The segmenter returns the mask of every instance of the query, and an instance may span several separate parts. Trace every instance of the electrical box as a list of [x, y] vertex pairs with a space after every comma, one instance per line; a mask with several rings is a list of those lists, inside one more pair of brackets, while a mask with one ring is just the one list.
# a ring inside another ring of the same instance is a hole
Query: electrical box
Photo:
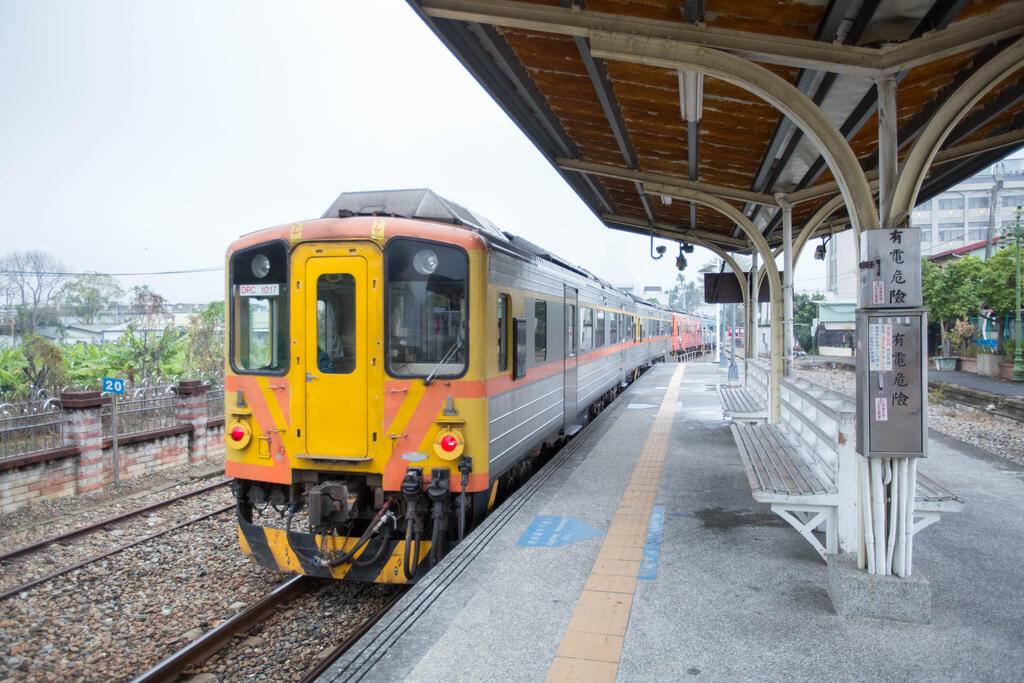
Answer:
[[865, 308], [918, 308], [922, 306], [920, 228], [867, 230], [861, 233], [860, 292], [860, 305]]
[[856, 383], [858, 436], [857, 451], [865, 457], [925, 457], [927, 448], [927, 385], [926, 350], [927, 309], [884, 310], [859, 309], [857, 313], [857, 362]]

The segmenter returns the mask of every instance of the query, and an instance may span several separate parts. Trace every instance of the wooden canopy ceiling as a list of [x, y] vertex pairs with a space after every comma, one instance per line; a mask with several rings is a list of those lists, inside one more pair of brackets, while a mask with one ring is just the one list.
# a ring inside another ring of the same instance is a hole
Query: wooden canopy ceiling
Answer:
[[[609, 227], [682, 240], [700, 238], [728, 251], [746, 251], [750, 243], [721, 211], [672, 198], [673, 188], [691, 188], [715, 195], [749, 216], [774, 247], [781, 239], [781, 213], [774, 195], [785, 192], [797, 228], [838, 191], [828, 165], [808, 137], [773, 105], [730, 81], [667, 68], [654, 59], [618, 58], [608, 45], [629, 44], [650, 55], [683, 43], [739, 55], [769, 70], [809, 97], [844, 135], [870, 181], [878, 175], [877, 77], [893, 73], [897, 80], [899, 154], [905, 156], [935, 110], [981, 68], [1024, 35], [1024, 2], [1003, 0], [685, 0], [533, 0], [527, 3], [489, 0], [408, 0], [410, 4], [557, 169], [588, 206]], [[1024, 69], [1017, 64], [977, 101], [944, 140], [917, 197], [921, 202], [993, 163], [1024, 143]], [[822, 230], [844, 230], [846, 211], [841, 207]]]

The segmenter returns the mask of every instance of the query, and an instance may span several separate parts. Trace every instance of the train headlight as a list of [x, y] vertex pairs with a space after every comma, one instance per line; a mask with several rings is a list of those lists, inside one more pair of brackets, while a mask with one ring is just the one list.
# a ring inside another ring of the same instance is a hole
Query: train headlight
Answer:
[[265, 254], [258, 254], [252, 258], [251, 269], [254, 276], [258, 278], [263, 278], [267, 276], [270, 271], [271, 266], [269, 257]]
[[444, 428], [438, 432], [434, 442], [434, 451], [437, 456], [445, 460], [455, 460], [461, 456], [464, 450], [464, 440], [461, 430]]
[[226, 442], [229, 447], [237, 449], [243, 449], [248, 445], [252, 438], [251, 429], [244, 423], [240, 421], [233, 421], [226, 430]]
[[431, 275], [436, 271], [439, 264], [439, 260], [436, 252], [430, 249], [425, 248], [418, 251], [414, 256], [412, 261], [414, 269], [421, 275]]

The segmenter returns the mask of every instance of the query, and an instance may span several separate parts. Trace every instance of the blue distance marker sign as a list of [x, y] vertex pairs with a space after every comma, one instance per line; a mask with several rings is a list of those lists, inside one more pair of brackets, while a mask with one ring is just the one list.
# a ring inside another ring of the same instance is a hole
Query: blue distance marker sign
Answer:
[[653, 509], [638, 574], [638, 579], [645, 580], [654, 580], [656, 576], [665, 519], [665, 507], [656, 505]]
[[124, 386], [125, 382], [123, 379], [109, 378], [104, 377], [102, 381], [102, 391], [120, 395], [124, 395]]
[[602, 531], [576, 518], [540, 515], [533, 520], [517, 542], [517, 546], [536, 547], [554, 547], [563, 546], [578, 541], [605, 535]]

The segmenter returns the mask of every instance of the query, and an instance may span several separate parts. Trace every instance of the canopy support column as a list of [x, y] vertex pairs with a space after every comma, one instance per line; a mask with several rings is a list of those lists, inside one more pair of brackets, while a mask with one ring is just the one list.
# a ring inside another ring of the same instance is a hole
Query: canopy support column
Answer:
[[794, 326], [793, 254], [792, 211], [792, 204], [787, 201], [784, 193], [777, 193], [776, 199], [783, 212], [783, 280], [784, 344], [783, 348], [784, 358], [784, 375], [791, 374], [793, 366]]
[[757, 289], [759, 282], [756, 277], [757, 269], [757, 251], [752, 253], [751, 267], [748, 282], [749, 292], [745, 307], [745, 339], [744, 346], [746, 359], [757, 359], [756, 329], [754, 325], [757, 298]]
[[886, 74], [876, 80], [878, 99], [878, 123], [879, 197], [878, 204], [880, 227], [892, 227], [892, 218], [893, 198], [898, 175], [898, 160], [897, 119], [898, 113], [896, 96], [897, 88], [896, 74]]

